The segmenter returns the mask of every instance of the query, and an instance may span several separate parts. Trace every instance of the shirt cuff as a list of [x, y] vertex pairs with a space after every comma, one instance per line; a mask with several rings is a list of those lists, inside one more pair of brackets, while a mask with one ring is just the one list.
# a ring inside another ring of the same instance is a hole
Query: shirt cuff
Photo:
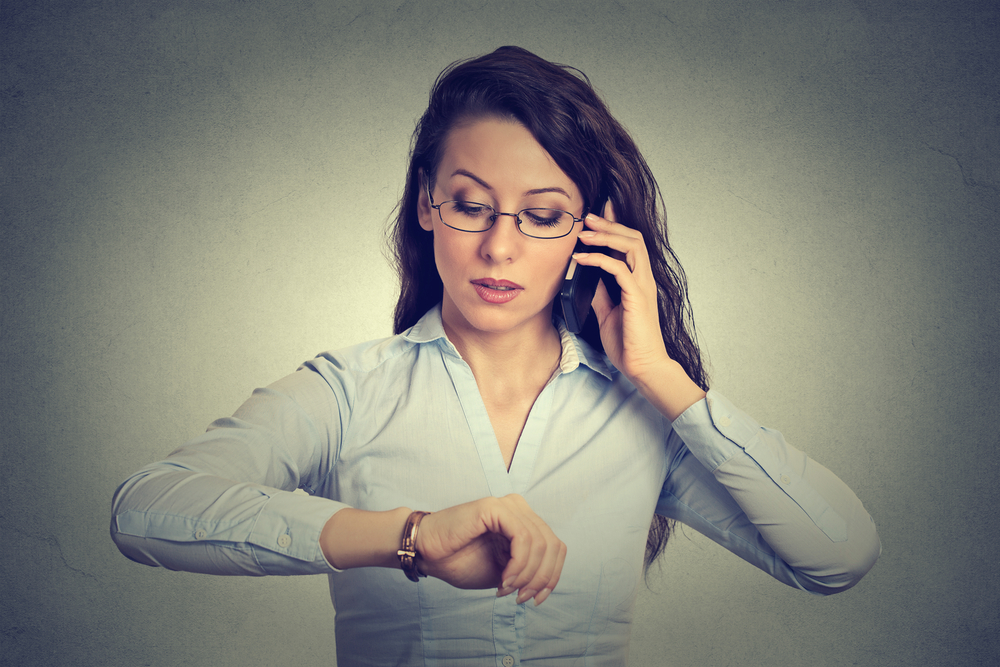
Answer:
[[727, 399], [716, 391], [709, 390], [705, 398], [691, 406], [672, 423], [672, 428], [681, 438], [695, 457], [710, 471], [714, 471], [734, 456], [748, 449], [759, 435], [761, 426], [748, 415], [740, 410]]
[[349, 506], [342, 503], [323, 498], [283, 491], [275, 491], [260, 512], [248, 540], [257, 561], [265, 573], [285, 575], [306, 574], [326, 574], [339, 571], [327, 561], [320, 546], [320, 535], [328, 520], [338, 511]]

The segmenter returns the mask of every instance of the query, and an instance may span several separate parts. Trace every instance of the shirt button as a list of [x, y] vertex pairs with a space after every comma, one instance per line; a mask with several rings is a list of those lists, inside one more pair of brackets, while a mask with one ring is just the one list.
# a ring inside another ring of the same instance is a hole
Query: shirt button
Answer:
[[283, 548], [287, 548], [291, 543], [292, 539], [288, 534], [283, 534], [278, 537], [277, 542], [278, 546]]
[[783, 474], [781, 475], [780, 476], [780, 480], [782, 484], [786, 485], [786, 486], [790, 484], [790, 478], [787, 474]]
[[506, 655], [502, 660], [503, 667], [513, 667], [514, 663], [514, 659], [511, 655]]
[[194, 536], [196, 540], [202, 540], [206, 539], [207, 535], [207, 531], [203, 529], [199, 529], [195, 532]]
[[716, 419], [716, 423], [720, 426], [725, 427], [730, 425], [731, 421], [728, 417], [723, 415]]

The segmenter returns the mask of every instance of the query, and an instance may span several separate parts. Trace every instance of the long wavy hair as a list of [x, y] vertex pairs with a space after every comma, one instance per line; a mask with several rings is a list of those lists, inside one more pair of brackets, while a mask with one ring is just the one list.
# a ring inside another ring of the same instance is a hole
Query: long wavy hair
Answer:
[[[431, 90], [428, 108], [418, 123], [413, 136], [405, 190], [388, 233], [392, 257], [400, 278], [401, 288], [394, 315], [394, 333], [402, 333], [442, 299], [443, 287], [435, 266], [432, 236], [419, 226], [417, 208], [422, 173], [434, 180], [449, 133], [456, 125], [487, 117], [514, 121], [524, 126], [577, 186], [590, 210], [601, 196], [611, 196], [618, 222], [642, 232], [658, 288], [659, 321], [667, 351], [699, 386], [707, 390], [707, 378], [696, 342], [684, 272], [668, 242], [665, 212], [659, 188], [645, 160], [624, 127], [614, 119], [584, 73], [572, 67], [549, 62], [520, 47], [504, 46], [486, 55], [450, 64], [438, 77]], [[655, 514], [647, 539], [645, 563], [647, 568], [661, 553], [672, 530], [674, 522]], [[592, 347], [604, 352], [595, 317], [588, 317], [581, 335]]]

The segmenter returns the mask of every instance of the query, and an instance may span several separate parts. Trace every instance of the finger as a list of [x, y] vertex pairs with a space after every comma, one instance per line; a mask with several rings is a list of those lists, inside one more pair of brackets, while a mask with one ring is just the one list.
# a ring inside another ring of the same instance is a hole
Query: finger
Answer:
[[533, 570], [532, 560], [536, 556], [532, 553], [533, 527], [509, 496], [504, 498], [492, 498], [490, 510], [492, 515], [488, 521], [491, 531], [502, 534], [509, 542], [509, 558], [501, 573], [501, 581], [497, 594], [501, 598], [520, 588], [528, 581]]
[[564, 543], [560, 543], [556, 563], [550, 583], [541, 590], [535, 597], [535, 606], [542, 604], [548, 597], [555, 588], [558, 583], [568, 550]]
[[549, 582], [550, 576], [555, 563], [555, 538], [544, 524], [539, 527], [536, 522], [535, 526], [536, 532], [532, 547], [537, 560], [531, 563], [524, 573], [528, 575], [528, 581], [520, 587], [516, 602], [520, 604], [537, 595]]
[[628, 237], [642, 239], [642, 234], [638, 230], [619, 223], [613, 219], [603, 218], [592, 213], [584, 218], [585, 226], [594, 230], [611, 231]]
[[519, 540], [511, 539], [511, 553], [514, 554], [514, 549], [518, 548], [523, 556], [523, 565], [515, 576], [505, 576], [504, 581], [510, 583], [507, 588], [519, 590], [518, 603], [522, 602], [536, 593], [538, 589], [529, 589], [528, 584], [534, 580], [545, 557], [547, 542], [538, 527], [528, 517], [524, 517], [523, 524], [526, 529], [526, 536]]
[[606, 247], [612, 250], [614, 254], [622, 254], [631, 271], [642, 270], [649, 265], [648, 252], [641, 234], [629, 228], [618, 225], [618, 229], [592, 229], [581, 231], [577, 238], [585, 245], [589, 246]]
[[616, 280], [623, 292], [635, 292], [638, 288], [635, 274], [624, 261], [599, 252], [578, 252], [571, 255], [580, 265], [591, 266], [596, 266], [611, 274]]
[[609, 198], [605, 204], [601, 217], [611, 222], [616, 222], [616, 218], [612, 202]]
[[588, 246], [601, 246], [609, 248], [614, 252], [635, 259], [645, 255], [645, 246], [641, 238], [632, 238], [612, 232], [605, 231], [585, 230], [578, 235], [579, 240]]
[[612, 223], [589, 217], [585, 219], [588, 229], [581, 231], [578, 237], [588, 241], [589, 245], [599, 244], [598, 240], [615, 240], [622, 250], [634, 248], [645, 248], [645, 244], [641, 233], [633, 229], [616, 223]]
[[509, 498], [514, 506], [524, 513], [524, 520], [529, 529], [533, 527], [532, 536], [533, 540], [532, 547], [541, 558], [535, 568], [533, 563], [526, 568], [526, 573], [534, 569], [534, 573], [526, 584], [520, 588], [517, 602], [522, 603], [533, 597], [536, 599], [536, 605], [545, 599], [557, 584], [565, 558], [566, 546], [551, 529], [530, 507], [520, 496], [514, 495]]
[[516, 549], [524, 552], [526, 559], [524, 566], [515, 577], [505, 572], [503, 578], [505, 591], [497, 591], [502, 596], [507, 589], [519, 591], [517, 603], [521, 603], [533, 597], [550, 583], [551, 576], [556, 560], [555, 551], [561, 543], [544, 521], [538, 517], [523, 498], [515, 493], [501, 499], [520, 520], [527, 531], [530, 540], [511, 538], [511, 557]]
[[566, 552], [566, 545], [557, 538], [550, 528], [535, 515], [533, 519], [543, 536], [545, 544], [545, 550], [543, 558], [535, 575], [522, 590], [517, 602], [523, 602], [533, 597], [537, 606], [547, 597], [555, 587], [559, 579]]

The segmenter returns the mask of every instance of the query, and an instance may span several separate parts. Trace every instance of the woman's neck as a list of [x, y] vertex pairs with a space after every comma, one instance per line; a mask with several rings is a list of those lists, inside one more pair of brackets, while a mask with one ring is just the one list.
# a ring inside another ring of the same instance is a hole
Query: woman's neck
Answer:
[[561, 343], [557, 328], [551, 323], [551, 317], [543, 317], [544, 313], [514, 329], [501, 332], [481, 331], [469, 326], [467, 322], [455, 323], [442, 311], [442, 319], [445, 331], [449, 339], [472, 370], [482, 391], [485, 383], [496, 388], [505, 387], [513, 391], [520, 391], [527, 388], [545, 384], [558, 364], [561, 357]]

